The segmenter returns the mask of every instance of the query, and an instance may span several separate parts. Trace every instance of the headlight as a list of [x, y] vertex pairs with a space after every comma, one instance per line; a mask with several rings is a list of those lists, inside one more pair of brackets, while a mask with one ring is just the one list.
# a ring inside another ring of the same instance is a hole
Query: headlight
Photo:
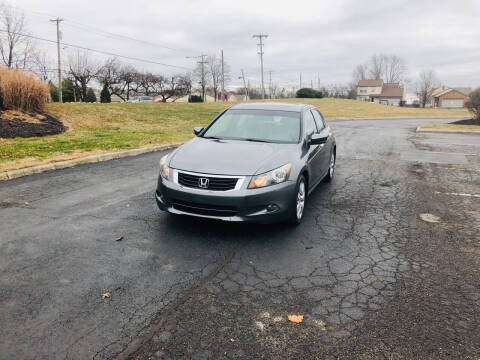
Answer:
[[160, 161], [160, 174], [164, 179], [168, 180], [169, 178], [170, 169], [167, 165], [167, 158], [169, 154], [168, 154], [164, 156], [163, 156]]
[[254, 176], [251, 180], [248, 188], [250, 189], [255, 188], [259, 188], [268, 186], [280, 183], [287, 181], [290, 175], [291, 168], [291, 164], [289, 163], [278, 168], [262, 174]]

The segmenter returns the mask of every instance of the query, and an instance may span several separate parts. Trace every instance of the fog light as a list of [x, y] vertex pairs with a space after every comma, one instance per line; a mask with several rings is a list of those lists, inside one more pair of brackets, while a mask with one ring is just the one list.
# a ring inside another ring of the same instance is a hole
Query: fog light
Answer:
[[267, 211], [270, 212], [271, 212], [279, 210], [279, 207], [275, 204], [269, 204], [267, 207]]

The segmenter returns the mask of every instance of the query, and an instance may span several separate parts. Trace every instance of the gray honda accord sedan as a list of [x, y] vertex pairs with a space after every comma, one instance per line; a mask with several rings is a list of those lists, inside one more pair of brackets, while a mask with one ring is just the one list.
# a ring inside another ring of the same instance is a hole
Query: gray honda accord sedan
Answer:
[[195, 137], [161, 159], [156, 198], [159, 208], [170, 213], [232, 221], [273, 222], [284, 221], [299, 225], [303, 217], [307, 197], [322, 180], [329, 181], [333, 180], [336, 156], [336, 141], [322, 115], [315, 107], [303, 104], [283, 103], [243, 103], [232, 106], [221, 113], [204, 128], [198, 127], [194, 129]]

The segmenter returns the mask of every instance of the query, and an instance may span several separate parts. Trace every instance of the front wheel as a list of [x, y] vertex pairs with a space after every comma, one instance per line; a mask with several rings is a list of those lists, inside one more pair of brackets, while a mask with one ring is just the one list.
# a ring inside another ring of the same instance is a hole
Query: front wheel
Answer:
[[296, 225], [300, 224], [303, 218], [307, 195], [307, 184], [304, 176], [302, 174], [297, 183], [294, 201], [292, 205], [290, 218], [289, 221], [291, 224]]
[[329, 182], [330, 182], [333, 180], [334, 174], [335, 169], [336, 155], [334, 151], [332, 151], [331, 154], [330, 158], [329, 167], [327, 174], [324, 179], [324, 181]]

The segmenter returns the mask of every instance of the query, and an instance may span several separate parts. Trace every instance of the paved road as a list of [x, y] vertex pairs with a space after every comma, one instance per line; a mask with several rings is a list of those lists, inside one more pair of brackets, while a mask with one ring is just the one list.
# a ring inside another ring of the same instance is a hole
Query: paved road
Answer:
[[[338, 144], [338, 164], [335, 182], [321, 185], [309, 199], [303, 224], [299, 227], [232, 224], [169, 216], [157, 210], [153, 198], [159, 153], [82, 166], [0, 183], [0, 359], [112, 358], [197, 358], [367, 358], [478, 358], [480, 354], [480, 197], [480, 180], [480, 135], [415, 133], [415, 127], [435, 120], [375, 120], [333, 122]], [[285, 320], [288, 314], [304, 314], [304, 321], [298, 325]], [[419, 216], [426, 213], [439, 216], [439, 223], [425, 222]], [[110, 298], [100, 299], [104, 292], [110, 292]]]

